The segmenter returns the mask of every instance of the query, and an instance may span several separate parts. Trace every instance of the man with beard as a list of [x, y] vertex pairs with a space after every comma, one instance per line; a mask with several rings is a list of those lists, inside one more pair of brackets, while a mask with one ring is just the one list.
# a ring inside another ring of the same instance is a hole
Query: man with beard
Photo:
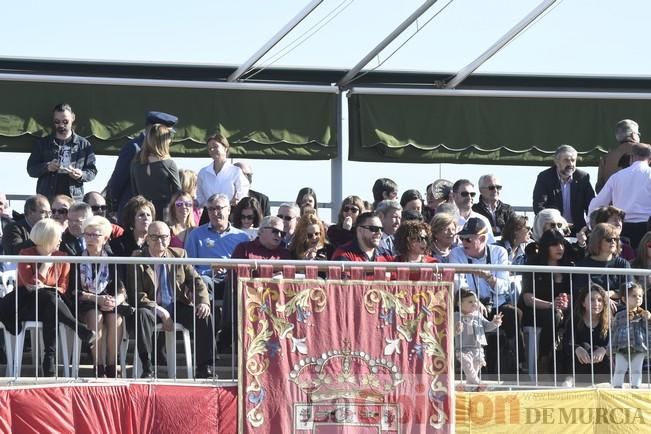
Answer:
[[383, 225], [379, 217], [374, 212], [364, 212], [358, 218], [354, 229], [356, 236], [352, 241], [343, 245], [334, 252], [332, 259], [334, 261], [375, 262], [386, 262], [390, 259], [378, 252], [378, 247], [381, 241]]
[[590, 182], [589, 174], [576, 168], [577, 152], [572, 146], [562, 145], [557, 148], [554, 158], [554, 165], [539, 174], [533, 192], [533, 209], [536, 214], [546, 208], [553, 208], [559, 210], [568, 223], [570, 223], [571, 234], [574, 235], [586, 226], [586, 215], [590, 202], [595, 196], [595, 192]]
[[95, 178], [97, 171], [95, 164], [95, 155], [89, 141], [73, 132], [72, 128], [75, 120], [75, 115], [69, 104], [58, 104], [53, 111], [54, 133], [38, 141], [33, 148], [27, 163], [27, 173], [34, 178], [38, 178], [36, 192], [45, 196], [51, 201], [58, 194], [67, 195], [78, 201], [82, 199], [84, 192], [83, 183], [91, 181]]

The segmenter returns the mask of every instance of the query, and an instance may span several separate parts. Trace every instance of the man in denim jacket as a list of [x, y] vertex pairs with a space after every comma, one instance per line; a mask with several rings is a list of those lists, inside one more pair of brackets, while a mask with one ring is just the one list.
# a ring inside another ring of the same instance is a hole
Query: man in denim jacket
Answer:
[[89, 141], [73, 132], [72, 127], [75, 120], [75, 115], [69, 104], [59, 104], [53, 109], [54, 133], [38, 141], [34, 147], [27, 163], [27, 172], [31, 177], [38, 178], [36, 192], [45, 196], [50, 200], [59, 193], [67, 195], [80, 202], [84, 194], [83, 183], [92, 181], [97, 173], [95, 154]]

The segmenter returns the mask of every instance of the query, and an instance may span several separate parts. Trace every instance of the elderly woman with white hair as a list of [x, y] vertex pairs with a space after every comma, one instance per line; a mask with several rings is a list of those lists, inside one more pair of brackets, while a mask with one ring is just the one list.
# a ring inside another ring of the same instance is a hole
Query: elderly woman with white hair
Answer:
[[114, 264], [102, 263], [100, 259], [114, 256], [108, 244], [112, 229], [110, 222], [106, 218], [99, 216], [93, 216], [85, 220], [82, 231], [86, 247], [81, 254], [82, 257], [97, 257], [97, 263], [82, 263], [72, 269], [71, 280], [76, 298], [76, 308], [82, 321], [97, 334], [97, 344], [92, 352], [95, 363], [97, 377], [116, 378], [117, 347], [122, 338], [122, 315], [123, 309], [119, 307], [126, 301], [126, 293], [124, 285], [117, 272]]
[[34, 247], [29, 247], [21, 250], [19, 255], [38, 256], [43, 257], [42, 262], [20, 262], [17, 267], [18, 299], [18, 318], [5, 318], [5, 324], [30, 320], [42, 321], [43, 325], [44, 356], [42, 364], [44, 376], [54, 376], [55, 372], [56, 337], [58, 328], [57, 321], [76, 331], [81, 339], [88, 342], [94, 347], [95, 333], [84, 324], [77, 321], [64, 300], [68, 295], [68, 288], [70, 264], [65, 262], [49, 262], [48, 258], [55, 256], [67, 256], [62, 252], [58, 251], [62, 230], [61, 224], [51, 218], [46, 218], [35, 223], [30, 232], [30, 240], [34, 243]]
[[[570, 233], [570, 229], [568, 223], [558, 210], [553, 208], [547, 208], [540, 211], [535, 217], [532, 227], [532, 234], [533, 242], [527, 245], [525, 250], [527, 257], [538, 255], [538, 244], [543, 234], [547, 231], [551, 229], [555, 230], [566, 236]], [[568, 252], [569, 257], [571, 261], [575, 261], [585, 256], [585, 251], [587, 244], [586, 230], [582, 230], [577, 233], [575, 242], [570, 242], [571, 239], [565, 238], [565, 248]]]

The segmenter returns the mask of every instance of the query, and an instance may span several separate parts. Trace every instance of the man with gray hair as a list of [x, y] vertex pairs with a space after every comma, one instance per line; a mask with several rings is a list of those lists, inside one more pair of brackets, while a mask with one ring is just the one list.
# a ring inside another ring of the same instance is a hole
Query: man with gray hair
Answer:
[[501, 235], [503, 229], [506, 224], [515, 214], [511, 206], [501, 201], [501, 192], [503, 187], [499, 179], [493, 174], [481, 175], [478, 182], [479, 192], [479, 200], [472, 206], [472, 210], [481, 215], [487, 218], [495, 235]]
[[590, 181], [589, 174], [576, 168], [577, 152], [571, 145], [561, 145], [556, 149], [553, 166], [543, 171], [538, 175], [533, 192], [533, 209], [535, 214], [546, 208], [557, 208], [570, 225], [571, 234], [574, 235], [586, 226], [586, 216], [590, 202], [596, 196]]
[[628, 119], [624, 119], [617, 123], [615, 129], [615, 136], [618, 146], [610, 151], [600, 159], [596, 185], [596, 191], [599, 192], [603, 187], [611, 175], [623, 168], [629, 167], [631, 159], [631, 146], [635, 143], [640, 143], [640, 135], [638, 122]]
[[82, 202], [75, 202], [70, 208], [68, 212], [68, 226], [62, 235], [59, 249], [71, 256], [80, 256], [85, 249], [86, 245], [82, 230], [84, 222], [90, 217], [94, 215], [91, 207], [89, 204]]
[[393, 256], [397, 255], [397, 251], [395, 250], [394, 235], [401, 223], [402, 213], [402, 208], [398, 200], [392, 199], [387, 199], [379, 202], [376, 206], [375, 211], [382, 223], [382, 237], [377, 251], [382, 255], [388, 255]]
[[651, 146], [643, 143], [636, 143], [631, 146], [631, 165], [617, 172], [610, 177], [603, 188], [590, 204], [589, 209], [589, 215], [596, 209], [611, 204], [625, 213], [621, 235], [630, 238], [632, 248], [636, 249], [641, 239], [647, 231], [647, 221], [651, 215], [651, 168], [649, 164], [651, 157]]
[[277, 214], [278, 218], [283, 220], [284, 227], [283, 230], [285, 233], [284, 237], [282, 241], [284, 247], [289, 248], [293, 239], [298, 217], [300, 216], [300, 209], [298, 205], [294, 203], [284, 203], [280, 205]]

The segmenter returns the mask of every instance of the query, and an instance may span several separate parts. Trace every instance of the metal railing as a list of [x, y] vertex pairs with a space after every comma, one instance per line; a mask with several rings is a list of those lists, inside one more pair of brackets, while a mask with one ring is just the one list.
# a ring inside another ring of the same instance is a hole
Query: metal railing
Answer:
[[[499, 389], [522, 389], [612, 385], [616, 371], [615, 358], [623, 359], [630, 366], [638, 366], [640, 357], [648, 359], [648, 334], [644, 334], [644, 356], [636, 356], [638, 349], [618, 354], [613, 345], [613, 335], [609, 334], [606, 347], [598, 350], [591, 340], [584, 350], [590, 360], [595, 361], [603, 355], [608, 361], [606, 372], [597, 371], [593, 362], [584, 365], [585, 356], [577, 347], [575, 304], [580, 288], [575, 286], [579, 275], [590, 282], [598, 276], [614, 276], [624, 282], [639, 281], [646, 295], [647, 281], [651, 281], [651, 270], [602, 268], [457, 264], [377, 263], [294, 261], [236, 260], [181, 258], [119, 258], [69, 257], [47, 257], [47, 263], [69, 263], [74, 268], [83, 263], [90, 264], [102, 263], [133, 267], [145, 265], [208, 265], [215, 269], [233, 270], [239, 265], [248, 265], [255, 269], [268, 265], [279, 271], [285, 266], [294, 266], [298, 271], [309, 265], [324, 270], [334, 266], [346, 271], [353, 267], [366, 269], [383, 268], [387, 270], [432, 268], [437, 274], [444, 269], [453, 269], [457, 275], [479, 270], [511, 272], [512, 305], [520, 309], [529, 309], [533, 322], [526, 325], [518, 314], [513, 317], [515, 336], [507, 336], [504, 323], [496, 332], [488, 333], [485, 349], [488, 365], [481, 368], [481, 386]], [[214, 296], [210, 307], [212, 320], [211, 369], [213, 373], [208, 379], [197, 378], [197, 347], [205, 343], [197, 342], [197, 321], [193, 320], [189, 327], [175, 327], [174, 335], [165, 334], [164, 346], [158, 332], [153, 333], [152, 361], [153, 380], [203, 382], [237, 382], [236, 327], [232, 327], [230, 336], [220, 337], [216, 320], [221, 316], [236, 318], [230, 302], [220, 304]], [[100, 373], [91, 355], [80, 357], [89, 350], [77, 337], [83, 328], [78, 323], [74, 328], [58, 326], [56, 337], [55, 372], [54, 381], [83, 381], [97, 378]], [[42, 381], [40, 356], [42, 324], [38, 324], [44, 317], [37, 307], [29, 325], [33, 331], [31, 345], [34, 362], [18, 371], [28, 351], [18, 351], [17, 344], [26, 334], [13, 336], [4, 328], [7, 375], [5, 381], [9, 384], [21, 381]], [[123, 339], [117, 329], [112, 335], [116, 351], [112, 366], [123, 366], [118, 371], [123, 379], [139, 379], [141, 371], [138, 360], [139, 336], [133, 328], [122, 326]], [[534, 303], [530, 306], [522, 300], [523, 296], [517, 287], [522, 274], [532, 282], [530, 292], [534, 298], [548, 299], [545, 293], [557, 294], [558, 276], [566, 275], [567, 305], [545, 310]], [[39, 256], [5, 256], [0, 258], [3, 262], [37, 264], [45, 260]], [[463, 370], [457, 367], [454, 378], [460, 385], [473, 389], [478, 385], [469, 384]], [[555, 317], [542, 323], [538, 313], [562, 311], [564, 319], [561, 323]], [[575, 355], [562, 360], [560, 341], [581, 354], [581, 360]], [[18, 329], [21, 324], [19, 298], [15, 298], [13, 306], [15, 317], [13, 327]], [[180, 368], [176, 359], [176, 347], [180, 341], [186, 360], [185, 368]], [[647, 362], [642, 380], [645, 388], [651, 388], [651, 367]], [[537, 287], [537, 277], [549, 275], [550, 288]], [[135, 310], [134, 319], [137, 324], [140, 307], [136, 299], [128, 301]], [[234, 279], [226, 279], [226, 293], [234, 294]], [[75, 318], [79, 319], [79, 305], [72, 302], [70, 309]], [[613, 300], [612, 305], [621, 311], [629, 312], [626, 306]], [[541, 333], [551, 340], [551, 347], [541, 344]], [[176, 294], [174, 292], [173, 317], [178, 318]], [[616, 292], [619, 288], [610, 287], [610, 280], [606, 279], [605, 290]], [[214, 281], [221, 277], [212, 272], [204, 278]], [[168, 365], [167, 370], [159, 355], [166, 353]], [[63, 319], [56, 309], [54, 325]], [[450, 336], [455, 335], [455, 323], [448, 330]], [[134, 293], [128, 286], [136, 283], [126, 281], [127, 293]], [[177, 342], [176, 330], [185, 338]], [[592, 298], [588, 298], [586, 309], [591, 309]], [[645, 298], [642, 308], [647, 309], [649, 301]], [[192, 299], [195, 299], [197, 287], [193, 287]], [[94, 308], [97, 314], [99, 306], [96, 301]], [[67, 291], [79, 289], [71, 285]], [[215, 340], [219, 335], [221, 344]]]

